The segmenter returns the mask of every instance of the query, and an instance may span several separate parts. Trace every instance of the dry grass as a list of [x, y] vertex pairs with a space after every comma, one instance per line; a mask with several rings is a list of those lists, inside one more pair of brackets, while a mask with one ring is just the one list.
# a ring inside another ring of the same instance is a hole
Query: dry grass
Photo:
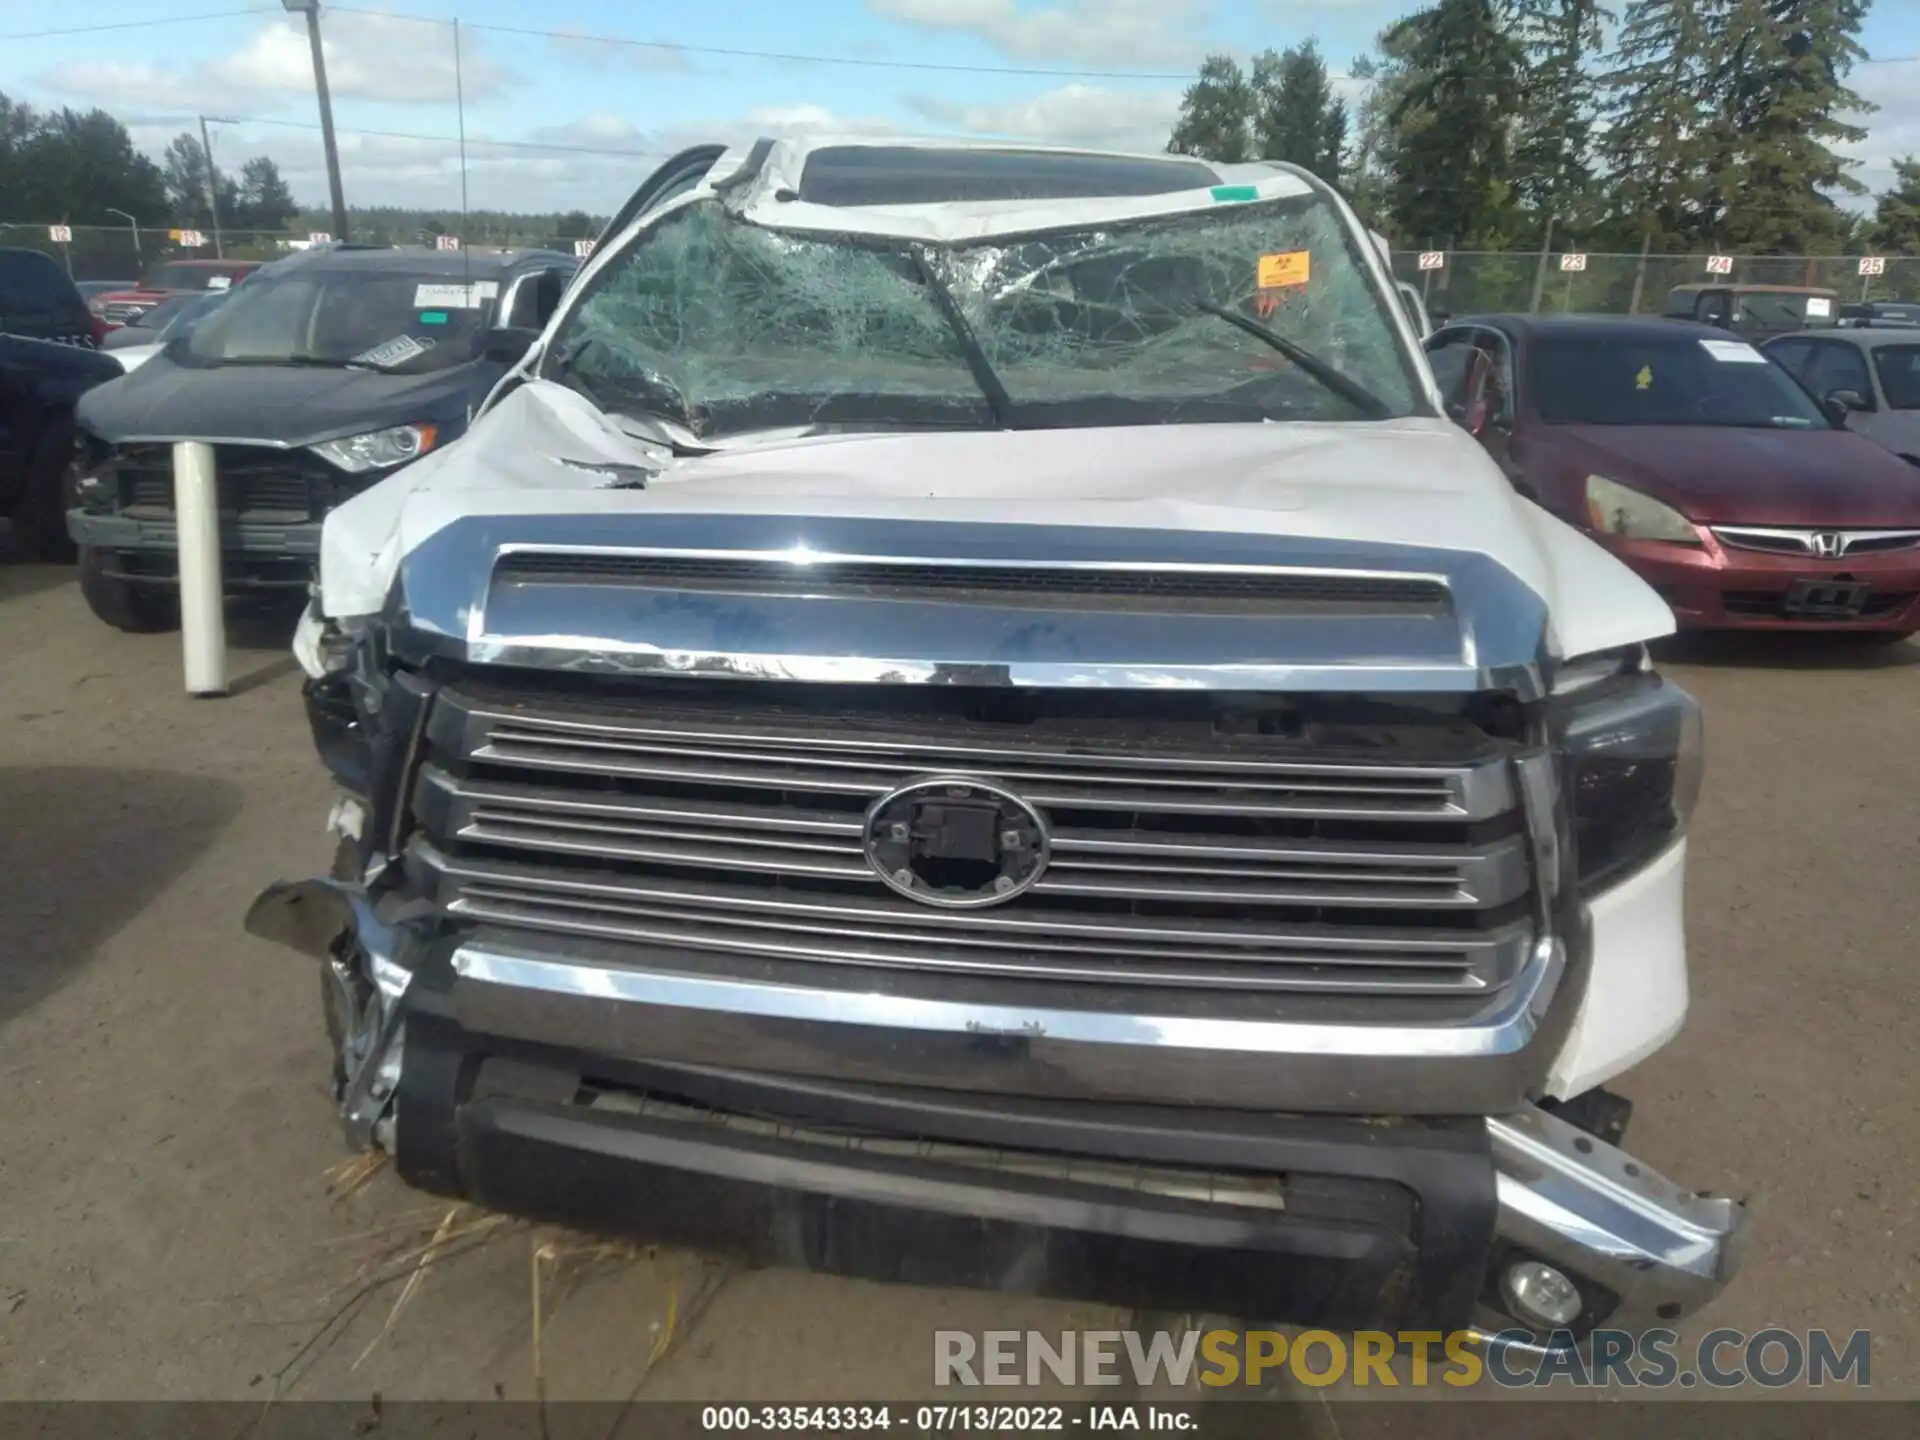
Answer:
[[[321, 1320], [274, 1378], [270, 1405], [293, 1390], [346, 1335], [377, 1297], [400, 1287], [381, 1325], [348, 1368], [356, 1371], [391, 1339], [409, 1306], [432, 1276], [461, 1260], [527, 1237], [530, 1259], [529, 1321], [534, 1395], [542, 1405], [547, 1398], [546, 1337], [554, 1315], [589, 1280], [622, 1274], [644, 1265], [666, 1292], [665, 1309], [627, 1402], [638, 1398], [651, 1375], [686, 1339], [735, 1269], [731, 1264], [707, 1261], [686, 1295], [676, 1266], [661, 1274], [661, 1253], [654, 1247], [521, 1220], [468, 1205], [425, 1204], [396, 1212], [384, 1220], [324, 1242], [329, 1253], [354, 1257], [351, 1273], [324, 1292]], [[344, 1207], [367, 1193], [387, 1166], [385, 1156], [370, 1152], [332, 1167], [322, 1176], [330, 1199]]]

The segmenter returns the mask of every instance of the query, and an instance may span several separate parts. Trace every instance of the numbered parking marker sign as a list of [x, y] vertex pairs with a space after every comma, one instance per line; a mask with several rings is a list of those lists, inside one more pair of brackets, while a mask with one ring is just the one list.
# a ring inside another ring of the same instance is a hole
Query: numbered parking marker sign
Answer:
[[1725, 255], [1710, 255], [1706, 262], [1706, 272], [1715, 275], [1730, 275], [1733, 267], [1733, 257]]
[[1563, 273], [1584, 272], [1587, 268], [1587, 253], [1565, 253], [1560, 256], [1559, 268]]
[[1418, 259], [1418, 270], [1423, 271], [1432, 271], [1444, 268], [1445, 260], [1445, 252], [1420, 252]]

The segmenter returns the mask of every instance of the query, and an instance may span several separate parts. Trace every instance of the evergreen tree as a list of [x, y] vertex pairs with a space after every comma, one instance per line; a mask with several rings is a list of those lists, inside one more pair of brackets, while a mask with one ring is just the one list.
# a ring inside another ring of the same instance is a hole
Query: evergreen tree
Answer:
[[1630, 0], [1625, 9], [1610, 68], [1600, 79], [1607, 126], [1601, 146], [1615, 217], [1636, 239], [1651, 233], [1655, 247], [1696, 244], [1709, 227], [1706, 175], [1713, 104], [1715, 18], [1725, 0]]
[[1718, 62], [1710, 73], [1717, 102], [1706, 180], [1711, 222], [1722, 242], [1742, 249], [1803, 254], [1829, 252], [1840, 247], [1849, 225], [1835, 203], [1832, 192], [1859, 195], [1866, 189], [1849, 171], [1859, 162], [1840, 156], [1833, 146], [1862, 139], [1867, 131], [1842, 117], [1871, 109], [1842, 79], [1865, 52], [1857, 38], [1869, 0], [1731, 0], [1719, 23]]
[[1868, 232], [1869, 242], [1875, 252], [1885, 254], [1920, 255], [1920, 159], [1910, 156], [1894, 161], [1895, 179], [1893, 186], [1879, 196]]
[[[1401, 137], [1419, 131], [1427, 119], [1415, 106], [1402, 113], [1398, 110], [1409, 80], [1404, 57], [1408, 37], [1389, 33], [1378, 40], [1376, 54], [1358, 57], [1350, 66], [1351, 76], [1365, 87], [1354, 117], [1353, 144], [1344, 169], [1347, 194], [1357, 213], [1374, 229], [1387, 230], [1395, 226], [1389, 210], [1389, 194]], [[1397, 125], [1390, 120], [1397, 113], [1402, 115]]]
[[1256, 58], [1252, 73], [1254, 147], [1259, 158], [1280, 160], [1302, 166], [1329, 183], [1339, 184], [1347, 127], [1347, 108], [1334, 92], [1325, 64], [1313, 40], [1278, 53], [1268, 50]]
[[1255, 103], [1254, 92], [1242, 68], [1228, 55], [1209, 55], [1202, 64], [1196, 82], [1185, 91], [1180, 116], [1168, 144], [1168, 151], [1226, 163], [1242, 162], [1251, 158], [1251, 129]]
[[1513, 0], [1514, 33], [1523, 50], [1522, 102], [1514, 138], [1515, 192], [1520, 203], [1534, 213], [1527, 228], [1543, 227], [1551, 215], [1563, 226], [1582, 221], [1592, 195], [1592, 134], [1598, 94], [1589, 61], [1602, 49], [1602, 24], [1614, 18], [1597, 0]]
[[[164, 154], [163, 166], [165, 191], [171, 212], [176, 224], [205, 231], [211, 228], [212, 218], [208, 202], [208, 165], [205, 152], [198, 138], [184, 131], [170, 142]], [[239, 189], [233, 178], [216, 172], [215, 179], [223, 224], [232, 224], [239, 208]]]
[[155, 222], [164, 218], [167, 209], [161, 173], [154, 163], [136, 150], [125, 127], [102, 110], [37, 112], [0, 94], [0, 221], [117, 225], [124, 223], [108, 212], [110, 206]]
[[1493, 247], [1503, 242], [1510, 221], [1513, 186], [1510, 128], [1520, 101], [1521, 51], [1515, 39], [1504, 29], [1492, 0], [1439, 0], [1389, 28], [1382, 42], [1398, 48], [1403, 87], [1384, 118], [1391, 133], [1386, 198], [1395, 223], [1408, 238]]
[[266, 231], [282, 231], [300, 209], [273, 160], [266, 156], [256, 156], [242, 165], [233, 223], [242, 228]]

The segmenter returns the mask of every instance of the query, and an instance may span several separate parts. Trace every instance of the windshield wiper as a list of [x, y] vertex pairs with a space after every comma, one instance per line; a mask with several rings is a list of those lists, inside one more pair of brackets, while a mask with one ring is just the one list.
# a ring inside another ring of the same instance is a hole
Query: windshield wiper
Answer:
[[355, 368], [369, 368], [349, 361], [306, 355], [275, 357], [239, 357], [218, 359], [208, 362], [215, 368], [250, 367], [299, 367], [340, 369]]
[[910, 252], [923, 281], [933, 294], [965, 358], [967, 365], [984, 397], [995, 425], [1002, 429], [1013, 429], [1011, 421], [1014, 403], [1002, 380], [994, 370], [979, 341], [951, 293], [939, 279], [928, 260], [924, 247], [912, 246]]
[[1258, 338], [1283, 355], [1328, 390], [1351, 403], [1374, 419], [1392, 418], [1392, 409], [1380, 397], [1311, 352], [1265, 325], [1230, 308], [1203, 300], [1193, 302], [1196, 309], [1216, 316]]

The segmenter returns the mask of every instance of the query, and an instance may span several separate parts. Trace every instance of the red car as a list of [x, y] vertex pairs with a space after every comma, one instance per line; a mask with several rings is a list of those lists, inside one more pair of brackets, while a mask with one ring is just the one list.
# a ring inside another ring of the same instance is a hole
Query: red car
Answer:
[[1426, 342], [1448, 413], [1475, 435], [1521, 491], [1592, 535], [1661, 592], [1683, 628], [1830, 630], [1868, 633], [1892, 640], [1920, 632], [1920, 470], [1846, 428], [1843, 410], [1823, 408], [1792, 376], [1744, 342], [1713, 326], [1651, 318], [1497, 315], [1453, 319]]
[[133, 289], [104, 293], [93, 297], [88, 304], [93, 313], [104, 321], [109, 330], [118, 328], [171, 296], [229, 288], [257, 269], [264, 262], [249, 260], [171, 260], [156, 265]]

